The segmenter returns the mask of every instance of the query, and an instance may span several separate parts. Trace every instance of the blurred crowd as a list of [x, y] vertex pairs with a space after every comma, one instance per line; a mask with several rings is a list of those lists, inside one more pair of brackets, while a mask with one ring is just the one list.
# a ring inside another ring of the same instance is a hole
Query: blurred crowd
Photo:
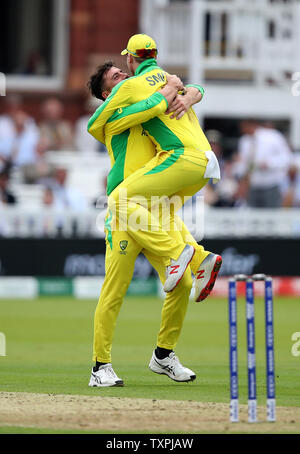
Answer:
[[10, 189], [10, 181], [13, 171], [18, 170], [23, 184], [39, 184], [44, 188], [43, 199], [44, 205], [56, 208], [69, 208], [79, 210], [87, 205], [87, 202], [77, 189], [68, 186], [68, 169], [57, 167], [47, 161], [47, 152], [53, 152], [68, 151], [82, 154], [88, 152], [101, 153], [106, 151], [105, 147], [91, 136], [87, 131], [87, 121], [98, 106], [90, 98], [86, 102], [84, 115], [77, 119], [74, 125], [65, 118], [63, 102], [53, 96], [45, 100], [40, 109], [40, 121], [36, 122], [24, 109], [21, 96], [11, 95], [4, 98], [5, 110], [0, 117], [0, 204], [15, 204], [19, 201]]
[[[5, 97], [5, 111], [0, 117], [0, 204], [16, 204], [18, 201], [10, 186], [11, 173], [17, 168], [21, 176], [23, 184], [40, 184], [43, 188], [43, 205], [58, 208], [70, 208], [79, 211], [87, 207], [89, 203], [76, 187], [71, 187], [68, 183], [68, 171], [64, 168], [55, 168], [46, 160], [47, 152], [70, 151], [80, 153], [92, 152], [101, 153], [106, 151], [105, 147], [87, 133], [87, 121], [97, 107], [91, 100], [87, 100], [85, 107], [85, 114], [72, 124], [65, 118], [63, 102], [53, 97], [46, 99], [41, 106], [40, 119], [38, 123], [24, 111], [21, 98], [15, 95]], [[222, 177], [220, 183], [207, 185], [203, 191], [206, 204], [215, 207], [236, 207], [245, 206], [263, 208], [300, 207], [300, 171], [299, 154], [294, 151], [283, 134], [270, 122], [260, 122], [254, 119], [240, 121], [240, 137], [235, 148], [229, 153], [224, 151], [224, 138], [218, 130], [204, 131], [220, 163]], [[98, 189], [95, 187], [95, 198]]]
[[218, 159], [221, 170], [221, 180], [217, 185], [210, 184], [205, 187], [204, 192], [206, 204], [216, 207], [240, 207], [263, 208], [300, 207], [300, 154], [295, 152], [284, 135], [274, 127], [272, 122], [261, 122], [253, 118], [240, 121], [239, 125], [240, 133], [236, 148], [230, 153], [224, 153], [224, 139], [219, 131], [213, 130], [206, 131], [207, 137]]

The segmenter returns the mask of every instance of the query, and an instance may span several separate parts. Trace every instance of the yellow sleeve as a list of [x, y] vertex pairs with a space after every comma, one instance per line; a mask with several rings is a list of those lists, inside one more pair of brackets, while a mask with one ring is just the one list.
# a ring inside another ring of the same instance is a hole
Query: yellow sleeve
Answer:
[[108, 120], [106, 126], [106, 132], [110, 135], [114, 135], [119, 134], [126, 130], [149, 120], [165, 112], [168, 107], [168, 103], [165, 97], [160, 93], [156, 92], [148, 98], [123, 108], [119, 108]]

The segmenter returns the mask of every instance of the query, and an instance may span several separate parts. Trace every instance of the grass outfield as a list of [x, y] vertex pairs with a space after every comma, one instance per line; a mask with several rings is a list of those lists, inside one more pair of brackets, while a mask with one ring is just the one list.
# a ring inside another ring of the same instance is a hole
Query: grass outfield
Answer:
[[[82, 395], [181, 400], [228, 403], [229, 398], [228, 347], [228, 325], [227, 302], [225, 298], [211, 298], [203, 303], [190, 303], [183, 330], [176, 351], [183, 364], [193, 369], [197, 375], [197, 380], [189, 384], [179, 384], [149, 371], [148, 364], [155, 344], [160, 321], [161, 299], [148, 297], [129, 297], [125, 300], [119, 316], [113, 347], [113, 365], [118, 375], [123, 378], [126, 387], [97, 389], [87, 387], [91, 368], [93, 317], [96, 302], [59, 297], [55, 298], [42, 297], [34, 301], [0, 300], [0, 331], [6, 335], [6, 357], [0, 357], [0, 391]], [[300, 358], [292, 356], [292, 333], [300, 331], [300, 302], [295, 298], [276, 298], [274, 302], [275, 332], [275, 359], [277, 402], [279, 406], [300, 406], [299, 380]], [[263, 299], [256, 299], [256, 336], [258, 404], [265, 405], [265, 365], [264, 316]], [[246, 336], [245, 303], [239, 299], [238, 321], [239, 325], [239, 355], [240, 401], [243, 405], [247, 402]]]

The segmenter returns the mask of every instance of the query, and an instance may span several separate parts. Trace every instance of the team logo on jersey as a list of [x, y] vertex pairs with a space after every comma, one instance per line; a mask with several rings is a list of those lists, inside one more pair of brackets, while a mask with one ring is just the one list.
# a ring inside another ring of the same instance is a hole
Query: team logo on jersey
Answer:
[[121, 240], [119, 244], [120, 246], [120, 250], [121, 248], [120, 254], [126, 255], [125, 249], [126, 249], [128, 245], [128, 241], [126, 240], [122, 240], [122, 242]]
[[151, 42], [146, 43], [146, 46], [144, 47], [149, 48], [151, 46]]

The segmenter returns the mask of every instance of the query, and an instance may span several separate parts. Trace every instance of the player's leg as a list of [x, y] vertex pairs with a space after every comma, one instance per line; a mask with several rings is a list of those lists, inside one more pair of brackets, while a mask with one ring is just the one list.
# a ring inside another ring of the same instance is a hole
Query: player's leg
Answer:
[[197, 243], [195, 239], [188, 229], [186, 225], [183, 221], [179, 216], [175, 215], [174, 220], [177, 227], [182, 237], [184, 242], [193, 246], [195, 250], [194, 256], [190, 264], [191, 271], [195, 275], [198, 269], [201, 264], [210, 253], [210, 251], [206, 251], [202, 245]]
[[173, 290], [180, 280], [194, 253], [194, 248], [184, 243], [180, 237], [175, 241], [162, 226], [158, 216], [155, 212], [155, 208], [161, 197], [171, 197], [179, 191], [189, 187], [195, 188], [195, 192], [199, 191], [208, 181], [204, 176], [208, 160], [204, 153], [199, 153], [196, 162], [191, 161], [169, 153], [163, 152], [156, 156], [152, 160], [121, 183], [112, 193], [109, 198], [109, 206], [119, 221], [122, 228], [127, 231], [143, 248], [148, 250], [152, 253], [161, 256], [167, 269], [167, 277], [164, 288], [166, 292]]
[[153, 210], [161, 197], [165, 196], [170, 197], [187, 187], [195, 187], [196, 192], [202, 188], [208, 181], [204, 176], [208, 160], [204, 153], [199, 157], [197, 163], [193, 162], [169, 152], [164, 152], [157, 155], [142, 168], [136, 171], [120, 184], [110, 195], [108, 200], [109, 206], [119, 220], [121, 227], [128, 231], [133, 238], [144, 248], [155, 254], [160, 254], [169, 264], [170, 258], [176, 260], [182, 251], [184, 246], [183, 242], [176, 243], [162, 227], [158, 217]]
[[105, 279], [101, 291], [97, 307], [96, 308], [94, 320], [94, 342], [93, 361], [104, 362], [111, 362], [111, 345], [117, 318], [125, 295], [132, 279], [136, 258], [140, 252], [140, 248], [126, 232], [112, 232], [112, 237], [110, 241], [106, 240], [107, 245], [105, 263]]
[[140, 246], [125, 232], [111, 231], [107, 231], [106, 240], [105, 277], [96, 309], [94, 317], [94, 330], [93, 359], [94, 365], [90, 381], [90, 386], [123, 386], [123, 381], [117, 377], [112, 368], [111, 363], [111, 351], [114, 332], [118, 315], [129, 285], [133, 275], [136, 258], [140, 251]]
[[[154, 372], [166, 375], [173, 380], [180, 382], [192, 381], [196, 378], [196, 374], [191, 370], [183, 366], [174, 352], [176, 346], [181, 332], [189, 301], [189, 298], [192, 286], [192, 280], [189, 266], [177, 287], [171, 292], [166, 294], [161, 313], [161, 324], [157, 339], [157, 345], [153, 353], [148, 367]], [[165, 268], [159, 256], [156, 256], [144, 250], [144, 254], [158, 273], [162, 284], [165, 280]]]
[[[175, 235], [176, 233], [176, 228], [180, 232], [184, 241], [194, 247], [195, 253], [190, 265], [195, 278], [194, 293], [194, 298], [196, 302], [202, 301], [208, 297], [213, 288], [222, 264], [222, 257], [218, 254], [213, 253], [209, 251], [204, 250], [203, 246], [197, 244], [195, 240], [188, 230], [183, 221], [173, 213], [173, 221], [174, 228], [170, 230], [170, 235]], [[193, 196], [197, 192], [197, 187], [187, 187], [175, 195], [183, 200], [182, 204]]]
[[[169, 216], [161, 216], [162, 227], [168, 231], [169, 235], [173, 237], [175, 241], [178, 241], [178, 233], [179, 231], [184, 242], [191, 245], [194, 249], [195, 253], [190, 265], [195, 278], [194, 294], [194, 298], [196, 302], [202, 301], [208, 297], [212, 290], [216, 281], [220, 269], [222, 264], [222, 258], [220, 255], [204, 250], [203, 246], [199, 245], [192, 236], [183, 222], [176, 214], [176, 211], [181, 207], [208, 182], [208, 179], [204, 179], [199, 183], [187, 187], [168, 198], [168, 210]], [[199, 208], [196, 204], [196, 209], [200, 209]], [[166, 289], [166, 283], [164, 287]]]
[[[176, 214], [177, 208], [172, 202], [172, 197], [170, 200], [169, 198], [168, 217], [161, 216], [161, 221], [163, 229], [165, 229], [175, 241], [178, 241], [178, 231], [184, 243], [189, 244], [195, 249], [195, 253], [190, 264], [191, 269], [193, 274], [195, 275], [200, 265], [204, 260], [210, 253], [209, 251], [206, 251], [202, 245], [197, 243], [195, 239], [188, 229], [181, 217]], [[180, 201], [180, 206], [185, 203], [184, 196], [182, 201]], [[181, 197], [181, 192], [176, 197]], [[196, 219], [198, 219], [198, 215], [196, 212]], [[204, 213], [200, 213], [201, 217]]]
[[169, 234], [176, 239], [179, 233], [185, 242], [193, 246], [195, 250], [194, 256], [190, 264], [190, 267], [194, 276], [194, 298], [196, 302], [202, 301], [208, 297], [212, 290], [216, 281], [222, 262], [221, 256], [205, 250], [203, 246], [197, 243], [180, 217], [176, 215], [174, 217], [174, 229], [169, 230]]

